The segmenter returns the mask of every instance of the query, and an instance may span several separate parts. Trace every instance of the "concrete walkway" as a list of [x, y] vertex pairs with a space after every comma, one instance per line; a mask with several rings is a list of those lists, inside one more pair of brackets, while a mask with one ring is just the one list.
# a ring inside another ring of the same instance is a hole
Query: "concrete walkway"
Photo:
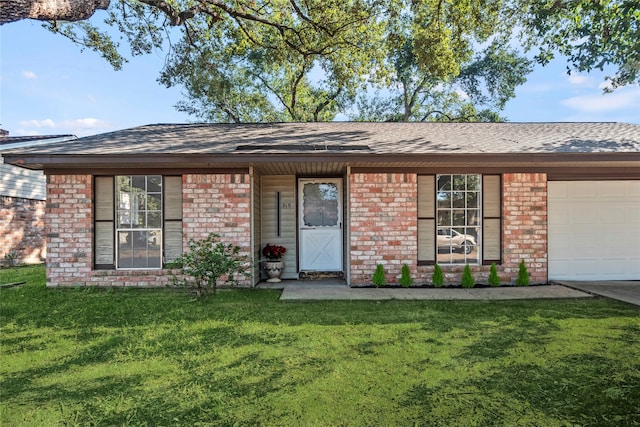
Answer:
[[557, 283], [574, 289], [609, 298], [640, 306], [640, 281], [592, 281], [588, 282], [566, 281], [557, 282]]
[[554, 285], [519, 287], [476, 288], [465, 289], [457, 288], [361, 288], [353, 288], [347, 287], [344, 281], [326, 280], [322, 281], [284, 281], [278, 284], [259, 283], [258, 288], [282, 289], [281, 301], [348, 300], [487, 300], [541, 299], [546, 298], [588, 298], [593, 296], [589, 293], [561, 285]]

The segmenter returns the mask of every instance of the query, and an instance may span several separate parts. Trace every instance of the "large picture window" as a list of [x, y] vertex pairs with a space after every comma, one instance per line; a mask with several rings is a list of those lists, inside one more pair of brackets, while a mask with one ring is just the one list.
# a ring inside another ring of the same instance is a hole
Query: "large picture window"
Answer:
[[480, 175], [438, 175], [436, 179], [437, 193], [436, 215], [437, 233], [437, 263], [442, 264], [470, 264], [479, 262], [479, 248], [481, 224], [480, 202], [481, 194]]
[[140, 175], [123, 175], [119, 176], [95, 176], [95, 201], [94, 265], [96, 269], [158, 269], [179, 257], [182, 252], [182, 176]]
[[500, 263], [502, 250], [501, 239], [501, 175], [461, 174], [443, 174], [439, 175], [418, 175], [418, 209], [417, 213], [418, 237], [418, 265], [443, 264], [483, 264]]
[[116, 268], [161, 268], [162, 261], [162, 177], [158, 175], [149, 176], [116, 176], [116, 227], [117, 255]]

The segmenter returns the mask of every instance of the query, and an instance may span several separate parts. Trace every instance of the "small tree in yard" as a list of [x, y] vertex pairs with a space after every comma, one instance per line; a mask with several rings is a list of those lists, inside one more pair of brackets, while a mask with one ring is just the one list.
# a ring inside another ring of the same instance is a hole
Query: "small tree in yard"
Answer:
[[408, 265], [405, 262], [402, 267], [401, 272], [400, 285], [403, 287], [409, 287], [413, 284], [413, 280], [410, 273], [410, 269]]
[[495, 263], [492, 263], [490, 268], [490, 272], [488, 280], [489, 285], [492, 286], [499, 286], [500, 284], [500, 278], [497, 273], [497, 268]]
[[518, 276], [516, 280], [516, 285], [519, 286], [528, 286], [529, 284], [529, 274], [525, 263], [523, 259], [519, 265], [519, 269]]
[[467, 264], [464, 269], [464, 270], [461, 282], [463, 288], [470, 288], [474, 287], [475, 283], [475, 281], [471, 272], [470, 266]]
[[377, 264], [376, 269], [373, 276], [372, 281], [375, 287], [378, 287], [386, 285], [386, 280], [384, 268], [382, 264]]
[[170, 268], [176, 269], [178, 273], [171, 272], [173, 285], [193, 289], [198, 297], [209, 292], [216, 293], [218, 282], [228, 283], [232, 285], [238, 285], [237, 276], [249, 277], [250, 263], [248, 257], [240, 254], [241, 248], [232, 244], [220, 243], [218, 234], [210, 234], [205, 239], [199, 240], [191, 239], [188, 243], [188, 250], [172, 263]]
[[434, 269], [432, 276], [432, 282], [434, 287], [439, 287], [443, 286], [444, 282], [444, 276], [441, 267], [437, 264], [435, 264]]

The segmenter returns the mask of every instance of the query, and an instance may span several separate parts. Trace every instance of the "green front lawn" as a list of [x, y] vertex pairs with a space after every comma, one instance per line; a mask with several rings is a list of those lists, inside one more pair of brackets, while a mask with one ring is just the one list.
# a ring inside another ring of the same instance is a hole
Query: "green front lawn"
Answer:
[[631, 306], [603, 299], [485, 302], [453, 301], [423, 301], [280, 303], [278, 291], [254, 290], [221, 291], [217, 297], [194, 302], [188, 294], [172, 291], [76, 289], [45, 290], [42, 266], [0, 270], [0, 283], [28, 280], [24, 287], [1, 288], [0, 426], [67, 425], [155, 425], [401, 426], [412, 425], [449, 426], [494, 425], [567, 426], [571, 425], [614, 426], [640, 425], [640, 310]]

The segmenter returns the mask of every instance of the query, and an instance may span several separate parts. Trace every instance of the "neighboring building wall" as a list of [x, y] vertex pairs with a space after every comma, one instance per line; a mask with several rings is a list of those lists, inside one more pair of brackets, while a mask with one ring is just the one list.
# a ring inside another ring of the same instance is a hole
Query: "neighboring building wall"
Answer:
[[513, 282], [517, 279], [519, 263], [524, 260], [530, 275], [530, 283], [546, 283], [548, 278], [547, 233], [547, 175], [540, 173], [516, 173], [503, 175], [503, 257], [502, 272], [503, 280]]
[[11, 165], [4, 164], [0, 155], [0, 195], [34, 200], [45, 200], [45, 178], [43, 172], [31, 170]]
[[26, 263], [31, 264], [43, 262], [46, 256], [46, 248], [44, 223], [45, 201], [5, 196], [1, 196], [0, 215], [0, 264], [9, 262], [4, 257], [11, 252], [16, 253], [15, 262], [19, 264]]
[[387, 271], [387, 283], [398, 283], [402, 264], [407, 262], [412, 272], [416, 272], [417, 238], [417, 174], [381, 173], [355, 173], [350, 176], [350, 238], [351, 266], [350, 277], [352, 286], [371, 284], [371, 280], [377, 264], [382, 264]]
[[[48, 251], [47, 270], [47, 286], [129, 286], [150, 287], [165, 286], [171, 278], [165, 270], [146, 270], [142, 271], [120, 270], [93, 270], [93, 188], [91, 175], [50, 175], [47, 180], [46, 233]], [[243, 248], [243, 252], [248, 255], [250, 251], [250, 184], [249, 175], [240, 174], [228, 175], [183, 175], [183, 225], [185, 249], [189, 238], [199, 239], [211, 233], [221, 234], [221, 241], [233, 243]], [[241, 284], [250, 285], [252, 279], [247, 279]]]
[[45, 181], [43, 173], [5, 164], [0, 155], [0, 197], [2, 201], [0, 208], [0, 265], [6, 264], [5, 255], [14, 251], [16, 255], [15, 263], [42, 263], [46, 255], [46, 246], [44, 237]]

